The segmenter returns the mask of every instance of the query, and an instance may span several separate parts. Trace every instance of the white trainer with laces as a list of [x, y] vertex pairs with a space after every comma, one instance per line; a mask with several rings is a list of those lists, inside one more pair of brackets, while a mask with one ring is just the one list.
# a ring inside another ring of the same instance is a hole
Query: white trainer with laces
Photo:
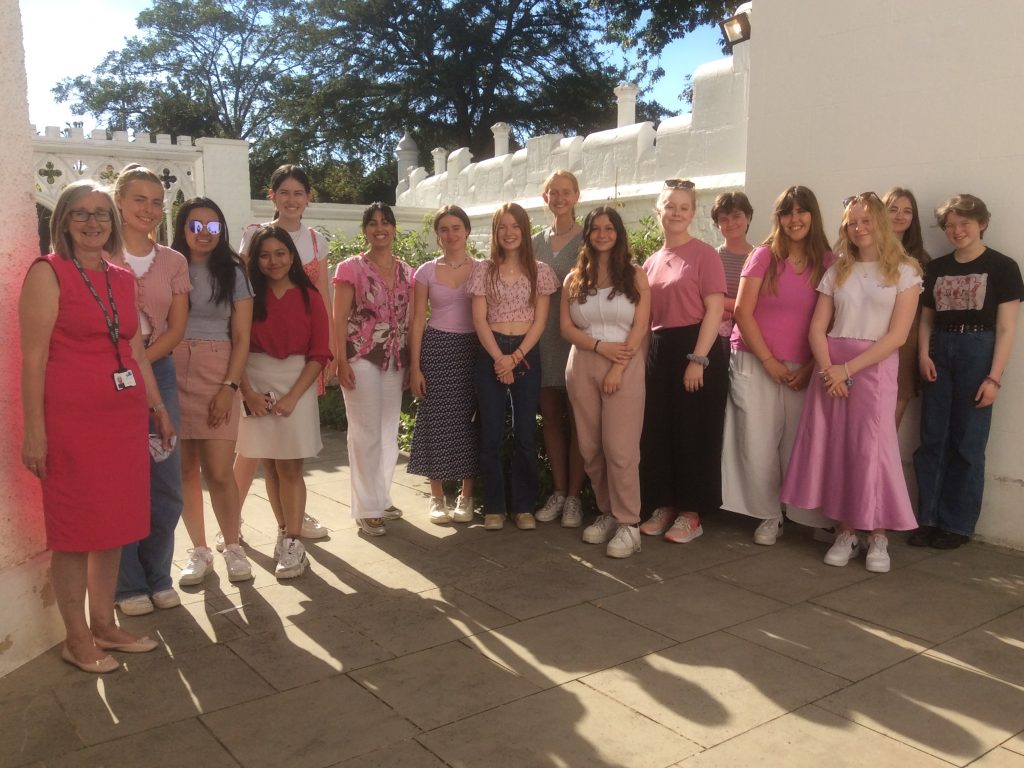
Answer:
[[885, 534], [873, 533], [869, 536], [868, 543], [868, 551], [866, 557], [866, 570], [875, 573], [888, 573], [891, 567], [891, 561], [887, 549], [888, 542]]
[[300, 533], [301, 537], [309, 539], [318, 539], [323, 538], [329, 535], [329, 530], [319, 521], [315, 518], [307, 514], [304, 514]]
[[612, 538], [606, 546], [606, 555], [613, 558], [626, 558], [641, 551], [641, 535], [637, 526], [620, 525]]
[[153, 594], [151, 599], [154, 606], [160, 609], [169, 609], [181, 605], [180, 595], [170, 586], [168, 589], [158, 591]]
[[125, 616], [139, 616], [148, 614], [154, 612], [154, 605], [148, 594], [137, 594], [116, 601], [116, 606]]
[[[222, 532], [218, 530], [215, 536], [215, 548], [218, 553], [223, 553], [225, 548], [225, 540]], [[239, 524], [239, 536], [238, 540], [239, 544], [243, 544], [243, 537], [241, 527], [244, 521], [240, 519]]]
[[460, 495], [457, 500], [455, 506], [450, 513], [451, 518], [454, 522], [461, 523], [472, 522], [474, 519], [474, 496], [467, 497]]
[[856, 555], [860, 545], [856, 532], [852, 531], [840, 531], [837, 535], [835, 541], [824, 557], [824, 563], [832, 566], [841, 567], [846, 566], [851, 558]]
[[430, 522], [439, 525], [444, 525], [453, 522], [448, 510], [445, 497], [441, 496], [439, 497], [430, 497], [429, 504], [429, 516]]
[[226, 546], [223, 554], [228, 573], [229, 582], [237, 582], [249, 580], [253, 578], [253, 574], [251, 566], [244, 551], [240, 545], [236, 544]]
[[543, 506], [533, 515], [538, 522], [550, 522], [558, 518], [562, 513], [563, 507], [566, 501], [565, 495], [558, 492], [554, 492], [548, 498]]
[[578, 496], [570, 496], [565, 498], [562, 510], [562, 518], [561, 523], [562, 527], [571, 528], [579, 528], [582, 524], [582, 503]]
[[303, 573], [308, 564], [304, 546], [298, 538], [285, 537], [282, 544], [282, 550], [275, 569], [275, 576], [279, 579], [295, 578]]
[[601, 544], [607, 542], [616, 535], [617, 527], [617, 523], [613, 515], [609, 514], [598, 515], [598, 517], [595, 522], [585, 528], [582, 533], [582, 539], [585, 543], [596, 544]]
[[213, 553], [208, 547], [196, 547], [189, 550], [190, 559], [182, 569], [179, 579], [179, 584], [183, 586], [199, 585], [213, 569]]
[[768, 546], [774, 545], [783, 532], [783, 522], [782, 518], [769, 518], [764, 520], [759, 524], [754, 533], [753, 538], [754, 543], [759, 545]]

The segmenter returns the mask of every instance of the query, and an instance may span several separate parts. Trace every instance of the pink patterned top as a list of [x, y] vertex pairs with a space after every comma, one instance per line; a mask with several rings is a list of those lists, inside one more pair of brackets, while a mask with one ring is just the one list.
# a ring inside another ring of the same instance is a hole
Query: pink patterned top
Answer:
[[390, 289], [364, 253], [345, 260], [337, 266], [333, 284], [348, 283], [354, 287], [353, 304], [347, 327], [346, 356], [348, 360], [365, 359], [387, 371], [393, 363], [399, 370], [408, 366], [408, 327], [411, 298], [411, 267], [396, 258], [394, 286]]
[[[192, 287], [189, 276], [188, 265], [183, 255], [167, 246], [155, 244], [155, 259], [142, 277], [137, 279], [137, 303], [139, 312], [145, 316], [152, 330], [149, 337], [150, 345], [167, 330], [169, 313], [173, 297], [178, 294], [188, 294]], [[106, 257], [109, 262], [132, 271], [122, 253]]]
[[[535, 309], [530, 303], [530, 282], [525, 274], [518, 275], [514, 280], [508, 281], [498, 276], [492, 282], [490, 274], [491, 261], [480, 261], [475, 265], [473, 273], [466, 283], [466, 290], [473, 296], [487, 296], [487, 323], [491, 325], [501, 323], [532, 323], [534, 319]], [[537, 296], [548, 296], [556, 292], [560, 286], [555, 271], [545, 262], [537, 262]]]

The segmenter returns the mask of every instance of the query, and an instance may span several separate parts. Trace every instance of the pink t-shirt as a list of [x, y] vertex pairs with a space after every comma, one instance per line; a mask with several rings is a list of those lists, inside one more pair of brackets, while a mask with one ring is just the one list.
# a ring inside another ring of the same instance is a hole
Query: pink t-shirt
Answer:
[[[474, 333], [471, 305], [472, 297], [467, 289], [468, 279], [459, 288], [451, 288], [435, 279], [438, 258], [418, 267], [413, 276], [413, 283], [426, 284], [430, 308], [428, 327], [441, 331], [452, 333]], [[476, 267], [474, 263], [469, 269]]]
[[651, 330], [688, 326], [701, 323], [705, 314], [704, 297], [716, 293], [725, 294], [726, 288], [725, 274], [721, 259], [714, 248], [701, 240], [694, 238], [683, 245], [671, 249], [663, 248], [653, 254], [644, 262], [643, 267], [648, 276], [651, 290]]
[[385, 370], [393, 368], [402, 369], [408, 365], [408, 324], [411, 294], [411, 267], [396, 258], [393, 286], [389, 288], [363, 253], [338, 263], [333, 284], [350, 283], [354, 290], [353, 306], [347, 324], [346, 360], [365, 359]]
[[[759, 294], [753, 316], [771, 353], [779, 360], [802, 364], [810, 359], [811, 352], [808, 340], [809, 326], [817, 299], [816, 286], [811, 282], [812, 272], [796, 273], [785, 260], [779, 267], [776, 294], [762, 290]], [[761, 246], [754, 250], [743, 269], [741, 277], [751, 277], [763, 280], [773, 256], [769, 246]], [[749, 348], [743, 341], [738, 323], [732, 332], [731, 344], [734, 349], [750, 352]], [[831, 251], [826, 251], [823, 261], [826, 269], [834, 263], [835, 257]]]
[[[536, 308], [530, 304], [530, 283], [528, 277], [521, 273], [514, 280], [508, 281], [499, 277], [492, 282], [489, 275], [491, 262], [483, 260], [476, 265], [466, 285], [468, 292], [474, 296], [487, 296], [487, 323], [491, 325], [501, 323], [533, 323]], [[537, 262], [537, 296], [549, 296], [557, 291], [560, 286], [554, 271], [547, 263]]]

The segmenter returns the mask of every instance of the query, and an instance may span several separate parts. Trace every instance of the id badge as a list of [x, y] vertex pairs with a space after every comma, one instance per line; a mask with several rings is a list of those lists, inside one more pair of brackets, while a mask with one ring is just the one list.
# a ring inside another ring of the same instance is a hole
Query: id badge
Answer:
[[116, 390], [119, 391], [137, 386], [133, 371], [129, 369], [117, 371], [113, 372], [113, 378]]

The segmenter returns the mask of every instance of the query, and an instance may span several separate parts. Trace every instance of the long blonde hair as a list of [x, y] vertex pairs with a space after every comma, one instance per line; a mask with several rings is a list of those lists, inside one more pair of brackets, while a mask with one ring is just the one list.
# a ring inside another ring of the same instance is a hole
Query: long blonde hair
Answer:
[[849, 236], [848, 230], [851, 212], [854, 206], [860, 204], [865, 208], [872, 222], [874, 235], [874, 243], [879, 253], [879, 265], [884, 285], [894, 285], [898, 282], [900, 265], [905, 264], [912, 267], [916, 274], [921, 274], [921, 267], [917, 260], [908, 255], [901, 242], [894, 232], [885, 206], [875, 193], [867, 192], [847, 199], [835, 247], [835, 251], [837, 255], [835, 287], [838, 289], [852, 273], [859, 251]]

